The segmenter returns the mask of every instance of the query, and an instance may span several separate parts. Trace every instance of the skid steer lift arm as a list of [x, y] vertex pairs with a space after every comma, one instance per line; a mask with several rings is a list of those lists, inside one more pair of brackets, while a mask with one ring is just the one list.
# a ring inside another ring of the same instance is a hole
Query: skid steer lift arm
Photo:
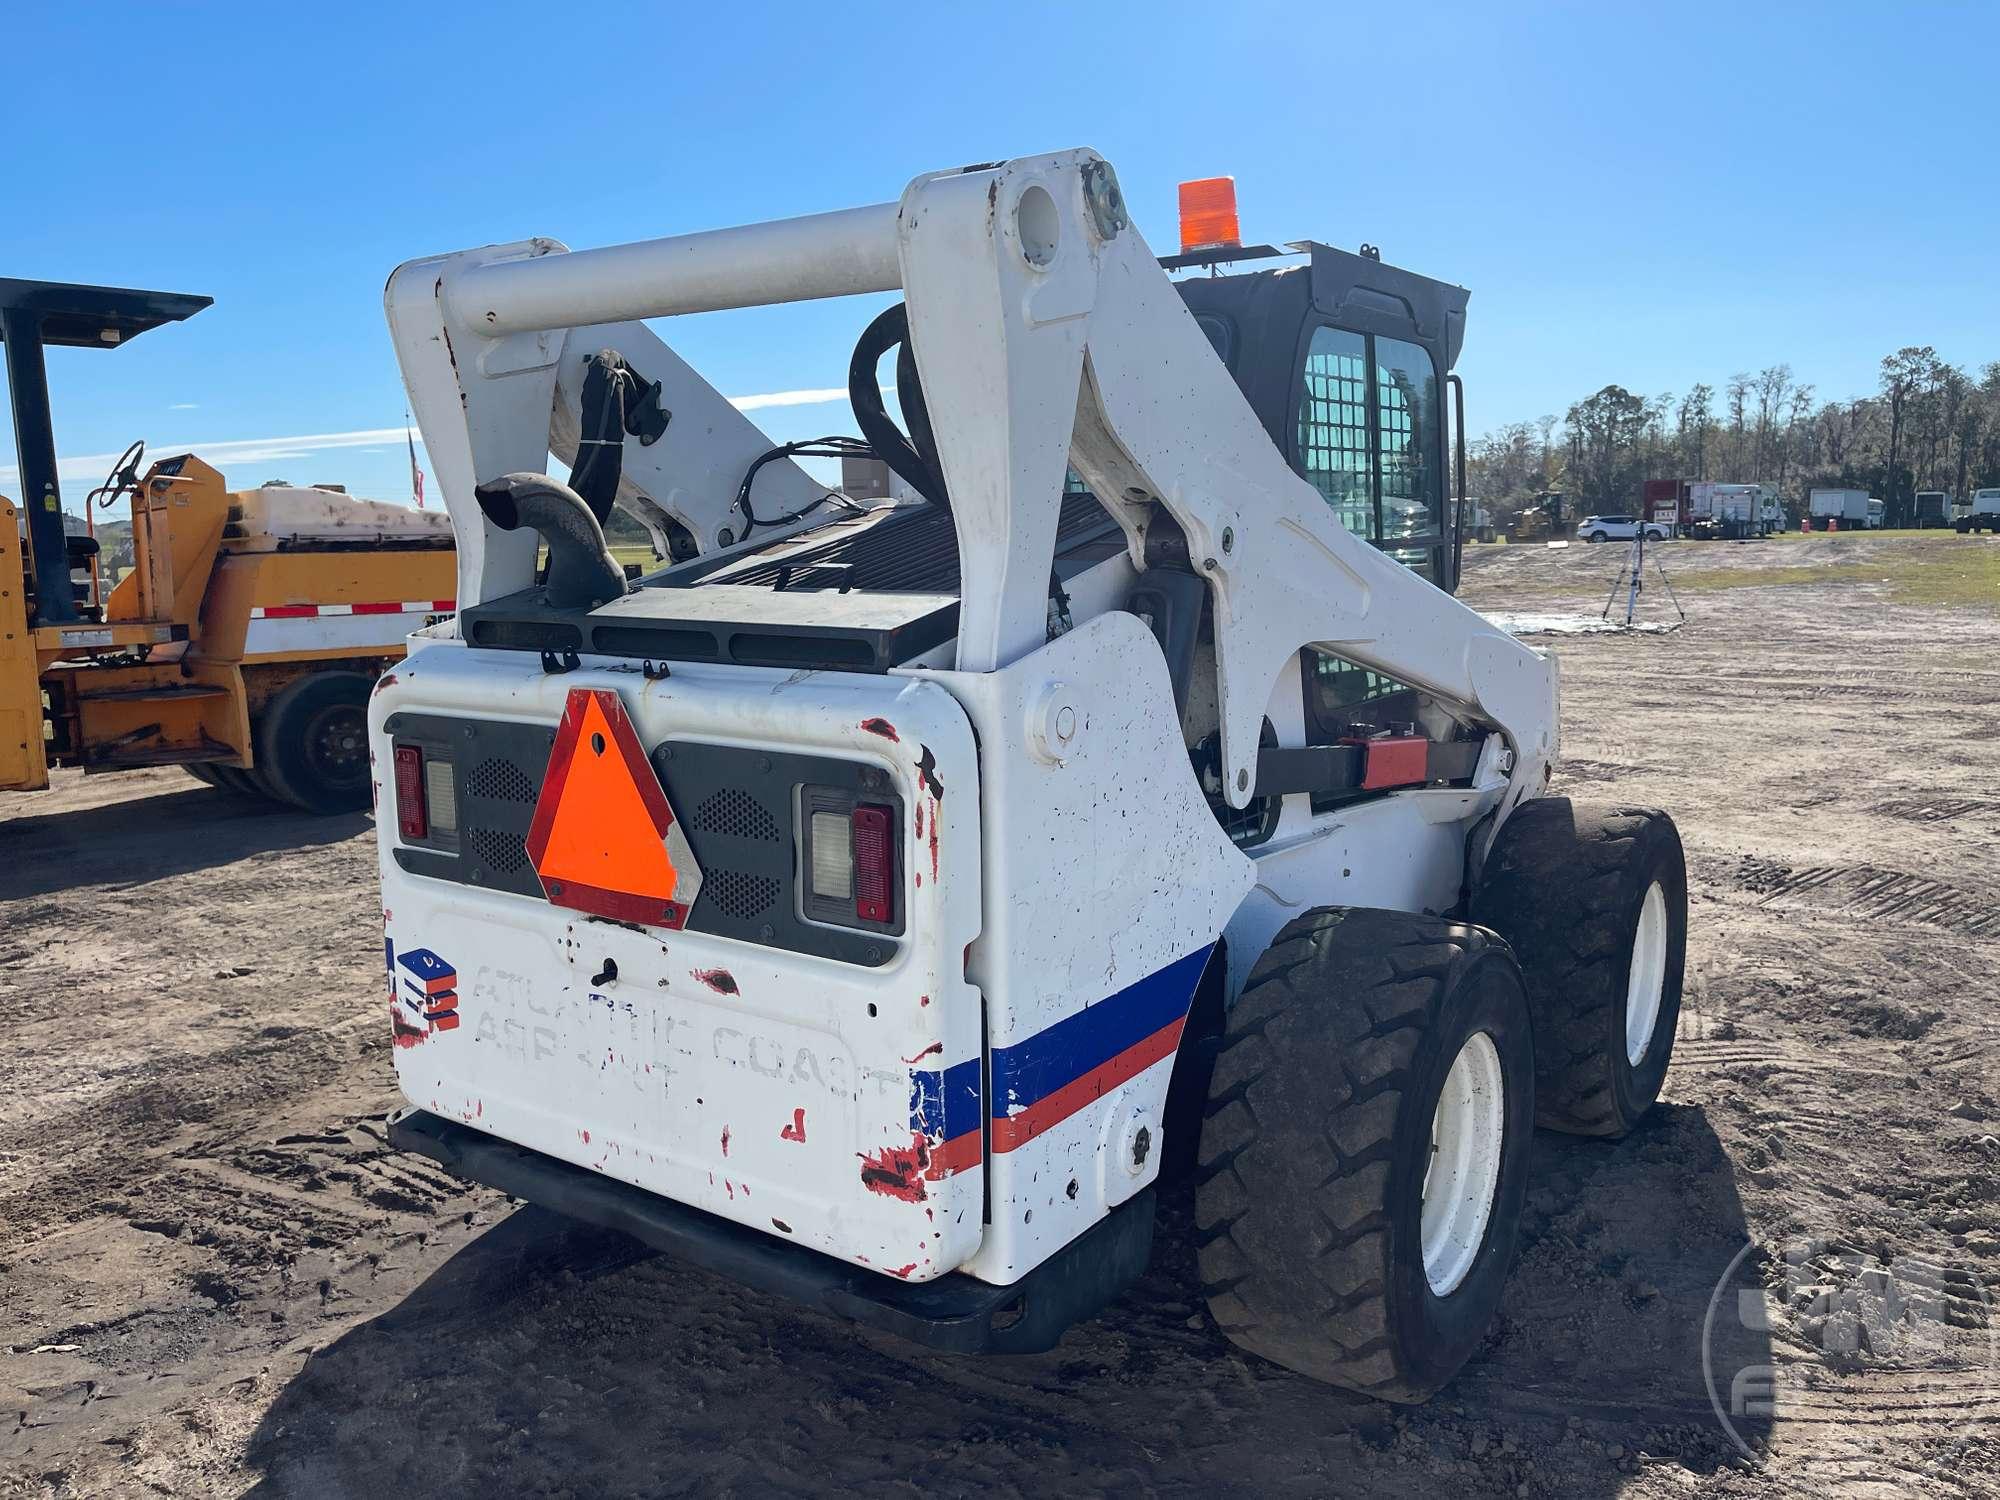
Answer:
[[[1261, 726], [1279, 676], [1303, 645], [1320, 645], [1434, 695], [1504, 733], [1512, 754], [1513, 797], [1539, 786], [1556, 747], [1555, 665], [1344, 529], [1319, 493], [1290, 469], [1126, 213], [1110, 165], [1085, 149], [917, 178], [896, 203], [570, 254], [546, 239], [409, 263], [392, 275], [385, 298], [393, 333], [459, 539], [461, 605], [486, 603], [532, 583], [534, 537], [493, 529], [472, 498], [475, 485], [546, 463], [554, 414], [589, 353], [613, 346], [650, 382], [674, 418], [663, 443], [627, 442], [625, 478], [711, 550], [741, 537], [733, 502], [737, 478], [770, 442], [636, 320], [677, 314], [902, 289], [907, 300], [910, 340], [950, 500], [962, 572], [956, 667], [977, 672], [1001, 668], [1045, 643], [1052, 552], [1065, 467], [1074, 467], [1122, 528], [1136, 569], [1181, 557], [1211, 594], [1221, 732], [1220, 774], [1227, 802], [1241, 808], [1255, 795]], [[759, 484], [775, 514], [823, 493], [795, 466], [775, 463]]]

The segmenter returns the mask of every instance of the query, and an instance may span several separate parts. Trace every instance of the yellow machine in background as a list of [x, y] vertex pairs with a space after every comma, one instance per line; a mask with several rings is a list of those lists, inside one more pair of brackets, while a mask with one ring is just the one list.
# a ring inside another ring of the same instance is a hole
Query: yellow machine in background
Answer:
[[455, 561], [447, 517], [349, 497], [332, 488], [276, 486], [229, 493], [220, 474], [191, 454], [161, 459], [140, 475], [144, 447], [135, 443], [86, 503], [131, 499], [134, 566], [113, 588], [103, 589], [96, 541], [65, 529], [56, 477], [42, 351], [45, 344], [106, 348], [207, 306], [209, 299], [111, 288], [0, 280], [0, 336], [5, 345], [25, 506], [0, 498], [0, 789], [46, 788], [50, 766], [79, 766], [87, 772], [179, 765], [210, 785], [267, 796], [320, 813], [360, 809], [373, 798], [366, 735], [367, 698], [381, 670], [402, 657], [407, 633], [454, 609]]

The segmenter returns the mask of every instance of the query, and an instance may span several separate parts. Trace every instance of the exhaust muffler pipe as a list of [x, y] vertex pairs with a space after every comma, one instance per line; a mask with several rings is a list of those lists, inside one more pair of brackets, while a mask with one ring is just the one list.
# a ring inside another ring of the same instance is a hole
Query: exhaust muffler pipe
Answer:
[[584, 499], [568, 486], [539, 472], [516, 472], [476, 487], [475, 497], [485, 517], [500, 529], [511, 532], [524, 525], [537, 532], [549, 551], [544, 591], [547, 605], [558, 610], [591, 610], [627, 593], [625, 573], [611, 554], [601, 524]]

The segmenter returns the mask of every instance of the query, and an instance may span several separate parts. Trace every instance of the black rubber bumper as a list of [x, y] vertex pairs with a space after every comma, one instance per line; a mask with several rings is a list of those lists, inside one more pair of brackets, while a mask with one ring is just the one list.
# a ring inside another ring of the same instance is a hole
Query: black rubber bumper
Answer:
[[1129, 1287], [1147, 1266], [1153, 1241], [1154, 1193], [1148, 1187], [1012, 1286], [993, 1286], [956, 1272], [928, 1282], [905, 1282], [860, 1268], [415, 1108], [390, 1116], [388, 1134], [393, 1146], [429, 1157], [456, 1175], [586, 1222], [624, 1232], [657, 1249], [738, 1283], [949, 1353], [1026, 1354], [1052, 1349], [1069, 1325], [1094, 1315]]

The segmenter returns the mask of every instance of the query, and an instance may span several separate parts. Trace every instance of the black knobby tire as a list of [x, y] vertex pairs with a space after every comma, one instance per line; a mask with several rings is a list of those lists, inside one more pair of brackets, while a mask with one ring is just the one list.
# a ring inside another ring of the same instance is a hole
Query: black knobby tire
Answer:
[[373, 782], [366, 719], [372, 680], [362, 673], [326, 670], [292, 682], [268, 704], [257, 724], [257, 768], [253, 779], [279, 799], [318, 815], [365, 810], [373, 801]]
[[1599, 531], [1594, 531], [1587, 536], [1587, 541], [1591, 543], [1604, 543], [1608, 538], [1607, 532]]
[[268, 800], [274, 795], [262, 783], [254, 770], [216, 765], [213, 769], [218, 786], [241, 796]]
[[[1567, 798], [1547, 797], [1526, 802], [1509, 816], [1487, 857], [1472, 903], [1472, 918], [1507, 939], [1522, 967], [1534, 1016], [1538, 1073], [1538, 1124], [1574, 1134], [1619, 1137], [1632, 1129], [1656, 1101], [1671, 1061], [1685, 966], [1687, 891], [1684, 849], [1669, 815], [1654, 809], [1577, 805]], [[1635, 1063], [1628, 1028], [1635, 943], [1648, 890], [1659, 885], [1666, 931], [1659, 998], [1643, 1053]]]
[[[1503, 941], [1474, 927], [1401, 912], [1333, 908], [1310, 912], [1287, 925], [1254, 968], [1235, 1007], [1214, 1073], [1196, 1180], [1200, 1268], [1212, 1315], [1231, 1342], [1300, 1373], [1385, 1400], [1421, 1402], [1449, 1380], [1476, 1349], [1496, 1312], [1512, 1256], [1525, 1189], [1533, 1118], [1532, 1028], [1519, 972]], [[1503, 1084], [1497, 1178], [1471, 1268], [1442, 1296], [1433, 1291], [1425, 1269], [1421, 1219], [1437, 1102], [1462, 1047], [1478, 1032], [1491, 1041]]]
[[194, 778], [227, 794], [264, 799], [272, 796], [256, 780], [253, 772], [213, 763], [203, 763], [182, 767]]

